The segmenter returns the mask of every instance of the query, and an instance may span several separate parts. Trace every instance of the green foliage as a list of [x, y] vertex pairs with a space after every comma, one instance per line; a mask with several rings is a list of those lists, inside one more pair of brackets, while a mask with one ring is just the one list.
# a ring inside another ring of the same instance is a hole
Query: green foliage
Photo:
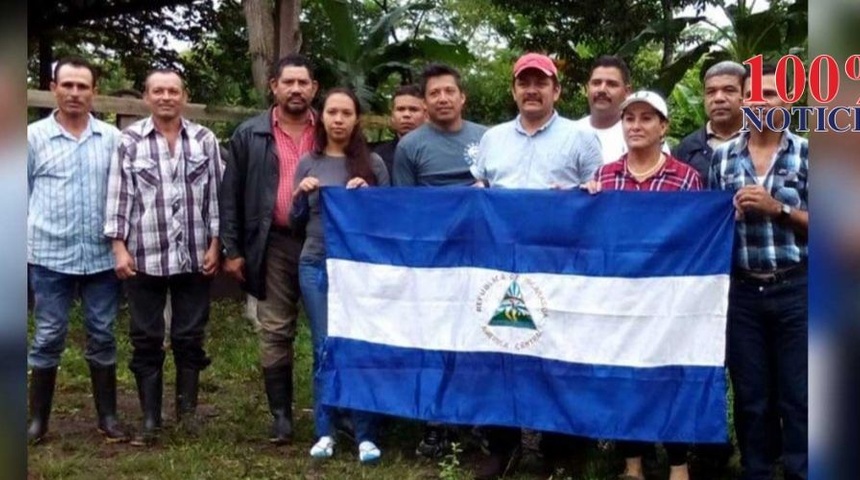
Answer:
[[[191, 0], [187, 5], [113, 16], [97, 20], [87, 20], [75, 25], [54, 26], [38, 23], [28, 33], [28, 69], [30, 78], [38, 79], [39, 64], [40, 34], [53, 42], [54, 59], [71, 53], [91, 58], [107, 73], [116, 62], [121, 65], [135, 89], [142, 90], [145, 73], [154, 67], [170, 67], [177, 68], [181, 65], [179, 53], [171, 46], [171, 40], [195, 44], [207, 33], [216, 29], [214, 2], [210, 0]], [[58, 9], [56, 5], [41, 5], [46, 10]]]
[[243, 11], [240, 3], [235, 1], [223, 1], [215, 14], [216, 21], [219, 28], [209, 31], [187, 51], [181, 53], [180, 59], [185, 75], [191, 101], [208, 104], [242, 106], [258, 106], [266, 102], [253, 87], [251, 72], [251, 60], [248, 50], [247, 31]]
[[679, 83], [674, 88], [671, 95], [667, 98], [671, 119], [671, 123], [667, 140], [670, 146], [674, 146], [687, 135], [702, 127], [708, 120], [704, 109], [703, 86], [697, 69], [690, 69]]
[[478, 59], [467, 69], [462, 72], [464, 88], [467, 97], [464, 116], [474, 122], [489, 126], [495, 125], [510, 120], [516, 115], [517, 111], [511, 92], [511, 70], [515, 57], [509, 52], [505, 52], [495, 59]]
[[410, 83], [417, 68], [429, 61], [438, 61], [460, 66], [473, 59], [465, 45], [426, 35], [413, 35], [399, 41], [392, 32], [407, 18], [407, 14], [428, 11], [433, 5], [428, 3], [410, 3], [382, 13], [381, 17], [370, 25], [365, 31], [361, 31], [353, 20], [350, 4], [345, 0], [319, 0], [329, 22], [329, 32], [331, 42], [321, 53], [321, 65], [335, 77], [338, 84], [351, 87], [356, 93], [366, 110], [380, 112], [386, 109], [389, 99], [378, 90], [392, 75], [398, 75], [403, 83]]
[[780, 56], [790, 53], [796, 54], [805, 59], [808, 51], [808, 0], [798, 0], [791, 2], [783, 0], [771, 1], [768, 10], [752, 13], [757, 1], [740, 0], [735, 3], [721, 6], [731, 25], [721, 27], [707, 21], [715, 30], [714, 36], [721, 48], [708, 56], [705, 67], [725, 59], [730, 59], [741, 62], [761, 53], [766, 61], [776, 61]]
[[453, 442], [451, 445], [451, 452], [444, 456], [444, 457], [439, 463], [439, 480], [458, 480], [466, 478], [466, 472], [464, 472], [461, 466], [460, 457], [463, 451], [459, 443]]

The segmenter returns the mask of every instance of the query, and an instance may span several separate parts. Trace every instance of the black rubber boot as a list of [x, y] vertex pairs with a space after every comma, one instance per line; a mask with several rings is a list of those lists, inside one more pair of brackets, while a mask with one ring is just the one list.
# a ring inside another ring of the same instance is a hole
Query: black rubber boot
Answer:
[[93, 396], [98, 418], [98, 430], [104, 437], [107, 443], [115, 443], [127, 441], [129, 436], [121, 430], [116, 413], [116, 365], [103, 366], [89, 361], [91, 376]]
[[163, 375], [161, 369], [152, 373], [135, 375], [138, 388], [139, 398], [143, 415], [143, 420], [141, 429], [132, 440], [131, 444], [137, 446], [146, 446], [152, 444], [157, 438], [158, 432], [161, 428], [162, 422], [161, 412], [162, 406]]
[[28, 430], [28, 441], [32, 444], [36, 444], [42, 441], [48, 430], [48, 425], [56, 379], [57, 371], [57, 367], [51, 368], [32, 368], [29, 385], [29, 404], [31, 420]]
[[199, 421], [196, 415], [199, 387], [199, 370], [187, 368], [178, 368], [176, 372], [176, 418], [178, 423], [186, 433], [196, 436], [199, 431]]
[[288, 444], [292, 439], [293, 430], [292, 421], [292, 404], [293, 396], [292, 373], [292, 366], [265, 368], [263, 370], [266, 393], [273, 420], [269, 442], [278, 445]]

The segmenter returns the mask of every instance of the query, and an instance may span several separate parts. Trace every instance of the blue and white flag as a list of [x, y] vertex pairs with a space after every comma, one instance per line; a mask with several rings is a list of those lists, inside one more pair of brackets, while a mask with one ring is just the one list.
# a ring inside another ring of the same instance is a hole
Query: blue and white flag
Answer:
[[580, 191], [538, 191], [460, 188], [417, 189], [401, 188], [359, 189], [325, 188], [322, 192], [329, 281], [327, 342], [320, 374], [325, 404], [450, 424], [512, 426], [598, 438], [682, 442], [727, 442], [726, 319], [734, 224], [731, 196], [723, 192], [604, 192], [594, 197]]

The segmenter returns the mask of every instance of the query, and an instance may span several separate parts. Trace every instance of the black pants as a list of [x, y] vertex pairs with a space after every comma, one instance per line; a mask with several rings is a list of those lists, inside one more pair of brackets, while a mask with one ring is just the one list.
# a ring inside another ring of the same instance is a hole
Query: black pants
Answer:
[[775, 461], [781, 456], [785, 480], [805, 480], [808, 475], [808, 306], [807, 277], [805, 269], [798, 269], [777, 282], [763, 282], [752, 279], [733, 276], [729, 298], [728, 323], [728, 364], [734, 390], [734, 423], [741, 452], [742, 480], [772, 479]]
[[[651, 444], [644, 442], [622, 441], [618, 441], [615, 446], [619, 452], [624, 458], [643, 457], [647, 452]], [[687, 463], [687, 458], [688, 448], [687, 444], [681, 443], [663, 443], [664, 447], [667, 453], [669, 466], [679, 466]]]
[[176, 367], [201, 370], [211, 363], [207, 357], [203, 348], [205, 329], [209, 317], [210, 299], [210, 278], [200, 273], [179, 274], [165, 277], [151, 276], [139, 272], [127, 281], [127, 292], [131, 316], [130, 337], [133, 350], [130, 368], [134, 374], [147, 374], [161, 369], [165, 355], [163, 347], [165, 325], [164, 320], [164, 311], [168, 290], [171, 296], [172, 318], [170, 337]]
[[[589, 446], [593, 441], [588, 438], [550, 432], [543, 432], [541, 436], [540, 449], [546, 459], [558, 459], [567, 456], [572, 452]], [[521, 444], [522, 432], [521, 428], [502, 427], [486, 427], [484, 430], [490, 452], [494, 454], [509, 455]]]

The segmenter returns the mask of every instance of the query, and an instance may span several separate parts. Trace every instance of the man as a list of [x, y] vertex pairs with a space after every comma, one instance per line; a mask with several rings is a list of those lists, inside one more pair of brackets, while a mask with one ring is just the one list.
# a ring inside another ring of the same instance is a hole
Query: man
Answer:
[[[441, 64], [429, 64], [421, 75], [421, 89], [426, 107], [428, 121], [402, 138], [396, 148], [393, 171], [393, 186], [428, 186], [432, 187], [472, 185], [475, 181], [469, 169], [476, 159], [479, 142], [487, 127], [464, 120], [461, 115], [466, 99], [459, 72], [449, 66]], [[429, 423], [425, 429], [423, 437], [416, 450], [417, 455], [433, 458], [441, 457], [448, 449], [452, 440], [450, 431], [437, 424]]]
[[431, 64], [422, 72], [421, 85], [429, 121], [402, 138], [396, 148], [393, 172], [393, 185], [398, 186], [440, 186], [469, 185], [475, 182], [470, 169], [476, 158], [478, 144], [487, 127], [463, 120], [462, 113], [466, 100], [459, 72], [449, 66], [441, 64]]
[[[723, 61], [712, 66], [704, 73], [704, 107], [709, 120], [704, 127], [688, 135], [675, 147], [673, 156], [695, 168], [706, 184], [714, 149], [739, 135], [743, 119], [741, 109], [743, 82], [746, 73], [743, 66], [733, 61]], [[735, 450], [729, 442], [724, 444], [702, 444], [694, 446], [695, 456], [708, 470], [726, 467]]]
[[594, 129], [601, 143], [604, 165], [617, 160], [627, 151], [621, 124], [621, 104], [625, 100], [632, 90], [631, 86], [630, 71], [625, 62], [619, 57], [605, 55], [596, 59], [592, 66], [590, 75], [586, 88], [590, 114], [578, 121], [581, 126], [589, 126]]
[[31, 421], [28, 432], [29, 442], [40, 442], [47, 432], [58, 365], [64, 349], [69, 320], [69, 312], [75, 292], [79, 291], [82, 299], [87, 340], [85, 356], [90, 370], [99, 430], [108, 442], [124, 441], [127, 437], [119, 428], [116, 416], [116, 344], [113, 329], [119, 304], [120, 283], [113, 271], [110, 242], [102, 236], [110, 159], [119, 142], [119, 130], [94, 118], [90, 113], [96, 86], [96, 75], [93, 67], [83, 58], [67, 57], [56, 62], [50, 87], [58, 106], [51, 115], [28, 126], [28, 191], [27, 250], [30, 282], [34, 297], [35, 332], [28, 357], [28, 364], [31, 369], [29, 393]]
[[406, 85], [398, 87], [394, 94], [390, 122], [392, 129], [396, 135], [394, 139], [374, 145], [374, 150], [384, 161], [389, 173], [393, 172], [394, 155], [399, 141], [403, 136], [421, 126], [425, 121], [425, 107], [420, 88], [416, 85]]
[[149, 117], [134, 123], [123, 131], [121, 142], [111, 166], [104, 234], [113, 241], [116, 275], [125, 281], [131, 319], [130, 336], [133, 350], [130, 368], [135, 376], [143, 417], [142, 427], [131, 443], [139, 447], [153, 442], [161, 425], [162, 373], [164, 358], [164, 310], [169, 291], [172, 314], [170, 341], [176, 372], [176, 420], [190, 433], [195, 433], [200, 371], [211, 363], [203, 348], [205, 328], [209, 318], [211, 278], [218, 272], [220, 259], [218, 193], [223, 168], [218, 141], [212, 131], [181, 117], [187, 98], [183, 77], [174, 70], [156, 69], [147, 74], [143, 98], [151, 113]]
[[712, 66], [704, 74], [704, 105], [708, 120], [705, 126], [687, 136], [675, 147], [673, 155], [694, 167], [703, 179], [708, 178], [713, 150], [720, 145], [738, 136], [743, 122], [743, 117], [741, 109], [743, 81], [745, 74], [744, 66], [732, 61], [723, 61]]
[[293, 231], [289, 223], [294, 174], [300, 158], [313, 149], [316, 117], [310, 106], [318, 90], [311, 64], [303, 55], [293, 54], [282, 58], [274, 67], [269, 84], [276, 103], [269, 110], [246, 121], [237, 128], [232, 137], [221, 197], [221, 238], [225, 253], [224, 270], [239, 282], [244, 290], [258, 299], [257, 312], [260, 328], [261, 360], [266, 393], [273, 420], [269, 441], [280, 446], [290, 441], [293, 432], [292, 419], [294, 342], [300, 295], [298, 279], [298, 261], [302, 246], [301, 232]]
[[[571, 188], [582, 185], [589, 181], [602, 163], [600, 144], [593, 130], [560, 116], [554, 107], [561, 94], [557, 68], [548, 56], [528, 52], [519, 58], [513, 68], [512, 93], [520, 114], [515, 119], [489, 129], [481, 139], [476, 163], [472, 165], [471, 172], [480, 185], [491, 187], [543, 189], [552, 188]], [[503, 474], [521, 441], [520, 429], [493, 427], [486, 430], [490, 453], [479, 466], [475, 478], [482, 479], [497, 478]], [[565, 437], [557, 434], [543, 433], [541, 446], [549, 465], [562, 456], [561, 445]]]
[[[788, 131], [778, 132], [766, 129], [751, 130], [717, 148], [714, 153], [709, 182], [711, 188], [733, 192], [737, 218], [732, 281], [730, 289], [728, 315], [728, 365], [734, 391], [734, 423], [741, 455], [742, 479], [772, 479], [775, 463], [781, 454], [784, 476], [787, 480], [806, 479], [808, 466], [808, 380], [807, 288], [808, 232], [808, 141]], [[753, 108], [762, 107], [762, 117], [773, 108], [787, 106], [777, 97], [775, 68], [766, 65], [762, 79], [763, 103], [743, 102]], [[743, 84], [745, 98], [749, 98], [750, 80], [748, 73]], [[781, 113], [776, 112], [774, 122], [781, 125]]]

